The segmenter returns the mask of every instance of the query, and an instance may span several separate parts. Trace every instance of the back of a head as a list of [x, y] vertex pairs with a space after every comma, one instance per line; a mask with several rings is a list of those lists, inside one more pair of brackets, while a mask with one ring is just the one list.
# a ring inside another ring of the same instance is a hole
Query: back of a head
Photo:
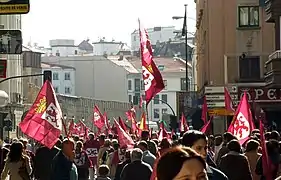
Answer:
[[199, 131], [195, 130], [190, 130], [186, 132], [185, 132], [182, 138], [181, 144], [188, 147], [192, 147], [196, 141], [200, 140], [201, 139], [205, 139], [203, 140], [207, 141], [207, 136], [203, 133]]
[[246, 147], [245, 152], [249, 152], [258, 150], [258, 149], [260, 145], [260, 143], [258, 141], [254, 140], [249, 140], [246, 145]]
[[138, 148], [134, 148], [131, 152], [131, 161], [135, 161], [140, 160], [142, 159], [143, 151], [142, 150]]
[[145, 140], [149, 138], [149, 131], [145, 130], [141, 132], [141, 139]]
[[232, 139], [234, 140], [229, 141], [227, 145], [227, 147], [229, 151], [233, 151], [239, 153], [241, 153], [241, 147], [239, 141], [236, 140], [236, 139]]
[[220, 146], [223, 141], [223, 140], [222, 136], [216, 136], [214, 142], [215, 147], [216, 146]]
[[98, 171], [99, 175], [103, 176], [107, 176], [109, 174], [109, 170], [110, 171], [108, 166], [103, 164], [104, 165], [100, 165], [98, 169]]
[[205, 163], [203, 159], [196, 152], [190, 148], [178, 146], [177, 147], [171, 148], [161, 155], [161, 156], [157, 163], [157, 180], [170, 180], [175, 178], [182, 168], [183, 164], [188, 160], [194, 158], [198, 159], [202, 164], [204, 168], [205, 167]]
[[279, 140], [280, 138], [280, 134], [276, 131], [272, 131], [270, 135], [270, 139]]
[[138, 146], [142, 146], [145, 150], [148, 150], [148, 145], [146, 141], [140, 141], [138, 144]]
[[234, 135], [228, 132], [225, 132], [223, 135], [223, 140], [226, 144], [227, 143], [234, 139], [237, 139]]

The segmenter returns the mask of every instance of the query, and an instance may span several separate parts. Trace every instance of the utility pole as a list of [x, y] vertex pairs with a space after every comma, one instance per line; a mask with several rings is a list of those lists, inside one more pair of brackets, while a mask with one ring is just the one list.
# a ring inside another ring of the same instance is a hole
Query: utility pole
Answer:
[[188, 64], [188, 45], [187, 30], [187, 13], [186, 15], [187, 11], [187, 4], [183, 5], [185, 6], [185, 10], [184, 23], [183, 31], [185, 31], [182, 33], [185, 33], [185, 54], [186, 62], [185, 64], [186, 68], [185, 66], [186, 70], [186, 76], [185, 74], [186, 78], [185, 76], [186, 80], [186, 92], [190, 91], [189, 90], [188, 79], [188, 73], [189, 69]]

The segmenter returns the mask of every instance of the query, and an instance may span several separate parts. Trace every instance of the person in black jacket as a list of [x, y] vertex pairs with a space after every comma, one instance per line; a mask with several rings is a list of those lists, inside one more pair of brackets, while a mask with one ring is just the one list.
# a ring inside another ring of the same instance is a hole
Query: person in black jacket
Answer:
[[121, 173], [121, 180], [150, 180], [150, 179], [152, 172], [152, 168], [147, 164], [142, 161], [142, 157], [143, 153], [141, 149], [137, 148], [136, 148], [132, 150], [131, 155], [131, 160], [132, 162], [126, 165]]
[[61, 142], [59, 139], [55, 146], [51, 149], [48, 148], [44, 146], [39, 147], [36, 152], [35, 154], [34, 161], [34, 175], [36, 179], [41, 180], [50, 180], [51, 168], [52, 161], [53, 159], [60, 150], [57, 146], [60, 146]]
[[123, 162], [121, 162], [117, 165], [115, 175], [115, 180], [122, 180], [120, 179], [121, 177], [121, 173], [123, 169], [127, 164], [131, 163], [130, 155], [130, 151], [126, 151], [125, 156], [125, 161]]

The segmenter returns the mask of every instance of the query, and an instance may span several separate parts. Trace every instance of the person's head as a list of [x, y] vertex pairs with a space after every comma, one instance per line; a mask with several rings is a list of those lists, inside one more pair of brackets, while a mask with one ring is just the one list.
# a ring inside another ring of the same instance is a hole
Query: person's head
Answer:
[[257, 133], [260, 133], [259, 129], [253, 129], [251, 134], [253, 135]]
[[215, 136], [214, 145], [216, 146], [220, 146], [222, 144], [223, 140], [222, 136], [218, 135], [220, 136]]
[[77, 141], [76, 146], [76, 151], [81, 152], [81, 151], [83, 147], [83, 143], [81, 141]]
[[106, 138], [107, 137], [103, 134], [101, 134], [98, 139], [99, 139], [100, 144], [103, 145], [104, 142]]
[[265, 136], [265, 140], [269, 140], [271, 136], [271, 132], [267, 132], [263, 135]]
[[103, 164], [104, 165], [100, 165], [98, 169], [98, 172], [100, 176], [108, 176], [109, 175], [109, 171], [110, 171], [108, 166]]
[[167, 138], [163, 138], [161, 142], [160, 141], [160, 145], [159, 145], [161, 149], [166, 149], [171, 147], [171, 144]]
[[114, 139], [114, 141], [113, 139], [111, 143], [114, 150], [118, 150], [120, 146], [117, 140]]
[[184, 148], [179, 146], [170, 149], [164, 153], [163, 154], [160, 158], [157, 163], [157, 180], [181, 180], [185, 179], [194, 180], [200, 179], [201, 180], [207, 180], [206, 165], [206, 164], [201, 156], [196, 153], [196, 152], [189, 148]]
[[143, 140], [147, 141], [149, 138], [149, 131], [145, 130], [141, 132], [141, 140]]
[[21, 157], [22, 159], [22, 155], [24, 148], [24, 147], [22, 143], [23, 142], [13, 142], [10, 147], [10, 151], [8, 155], [8, 159], [9, 157], [10, 162], [16, 162], [20, 161]]
[[277, 140], [278, 142], [280, 138], [280, 134], [276, 131], [272, 131], [270, 135], [270, 139]]
[[138, 161], [142, 160], [143, 151], [142, 150], [138, 148], [134, 148], [131, 152], [131, 161]]
[[73, 139], [75, 142], [79, 141], [79, 136], [74, 136]]
[[182, 138], [181, 144], [188, 147], [192, 148], [194, 150], [199, 154], [200, 154], [205, 160], [207, 156], [207, 152], [208, 146], [207, 147], [208, 140], [205, 134], [199, 131], [195, 130], [192, 130], [185, 132]]
[[270, 140], [266, 143], [267, 151], [268, 155], [271, 155], [279, 153], [279, 144], [277, 140]]
[[106, 147], [110, 147], [111, 146], [111, 142], [110, 139], [105, 139], [104, 141], [104, 145], [102, 146]]
[[90, 134], [88, 136], [90, 140], [93, 140], [95, 137], [96, 136], [92, 133], [88, 133]]
[[109, 133], [108, 136], [109, 139], [113, 139], [113, 137], [114, 137], [112, 133]]
[[258, 141], [254, 140], [249, 140], [246, 145], [245, 153], [246, 152], [258, 152], [260, 145], [260, 143]]
[[156, 133], [152, 133], [151, 135], [151, 139], [158, 139], [158, 134]]
[[140, 141], [138, 144], [138, 148], [139, 148], [143, 151], [147, 151], [148, 149], [148, 145], [146, 141]]
[[28, 142], [28, 140], [23, 138], [22, 138], [19, 140], [23, 145], [24, 150], [26, 150]]
[[65, 155], [66, 156], [70, 159], [73, 160], [74, 158], [74, 153], [75, 155], [74, 148], [74, 141], [71, 139], [67, 138], [63, 140], [62, 147], [62, 151]]
[[224, 144], [226, 144], [232, 140], [235, 139], [237, 139], [234, 135], [228, 132], [225, 132], [223, 135], [223, 140]]
[[227, 143], [227, 147], [229, 151], [233, 151], [239, 153], [241, 153], [241, 146], [238, 140], [235, 139], [231, 140], [231, 141]]
[[131, 152], [132, 151], [126, 150], [125, 155], [125, 159], [127, 160], [131, 160]]

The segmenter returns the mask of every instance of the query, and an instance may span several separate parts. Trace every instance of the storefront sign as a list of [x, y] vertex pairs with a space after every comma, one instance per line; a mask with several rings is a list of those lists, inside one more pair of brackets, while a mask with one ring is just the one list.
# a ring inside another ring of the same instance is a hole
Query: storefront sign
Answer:
[[0, 0], [0, 13], [1, 15], [8, 14], [27, 14], [29, 12], [30, 8], [29, 0]]
[[247, 88], [243, 87], [239, 87], [238, 90], [238, 91], [240, 98], [241, 99], [244, 92], [246, 92], [248, 97], [248, 99], [251, 103], [251, 101], [260, 102], [281, 102], [281, 89], [273, 88], [264, 88], [256, 87], [258, 88], [252, 87]]

